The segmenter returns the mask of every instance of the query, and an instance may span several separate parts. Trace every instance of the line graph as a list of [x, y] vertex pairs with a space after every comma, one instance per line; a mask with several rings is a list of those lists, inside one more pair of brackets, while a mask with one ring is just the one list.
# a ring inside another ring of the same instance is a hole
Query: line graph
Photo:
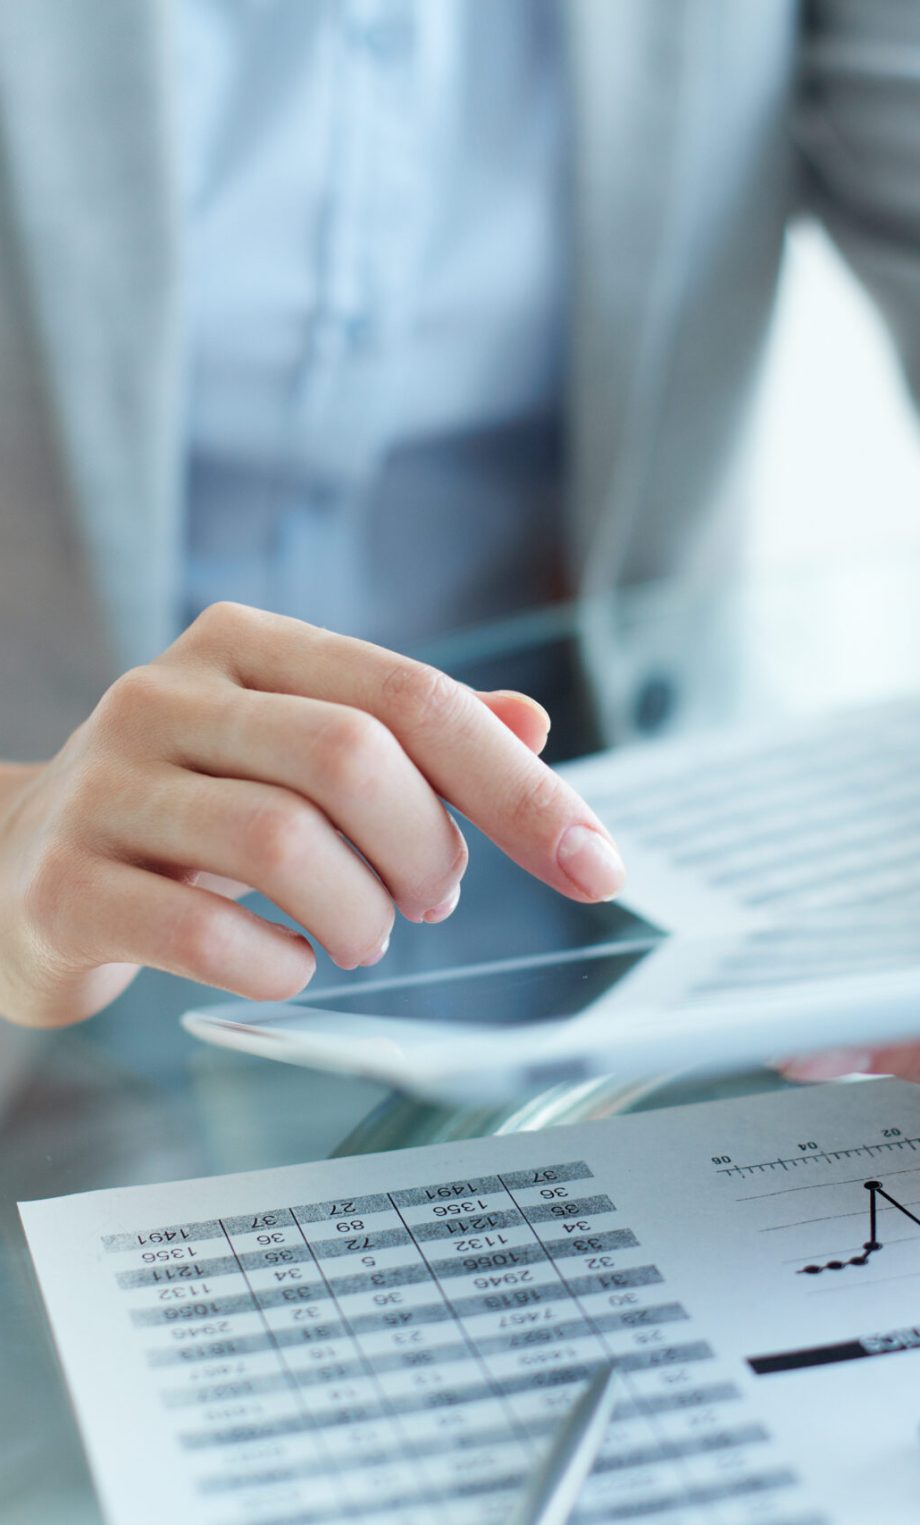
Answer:
[[800, 1268], [797, 1274], [811, 1276], [844, 1270], [848, 1267], [859, 1267], [867, 1265], [871, 1256], [883, 1249], [883, 1243], [879, 1240], [877, 1227], [878, 1197], [882, 1198], [892, 1207], [919, 1226], [920, 1219], [884, 1189], [882, 1182], [877, 1180], [867, 1180], [863, 1184], [869, 1195], [869, 1220], [868, 1235], [861, 1252], [844, 1260], [834, 1259], [821, 1263], [810, 1263]]

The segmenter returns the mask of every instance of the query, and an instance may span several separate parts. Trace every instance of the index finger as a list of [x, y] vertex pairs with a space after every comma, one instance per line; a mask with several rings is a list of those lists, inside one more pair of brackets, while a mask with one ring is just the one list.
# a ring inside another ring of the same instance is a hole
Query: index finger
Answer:
[[437, 792], [459, 810], [523, 868], [571, 899], [592, 902], [613, 898], [622, 887], [626, 873], [612, 837], [584, 800], [525, 746], [469, 689], [436, 669], [371, 644], [323, 630], [286, 617], [244, 611], [250, 617], [246, 638], [236, 641], [232, 664], [239, 681], [248, 687], [320, 699], [363, 709], [387, 726]]

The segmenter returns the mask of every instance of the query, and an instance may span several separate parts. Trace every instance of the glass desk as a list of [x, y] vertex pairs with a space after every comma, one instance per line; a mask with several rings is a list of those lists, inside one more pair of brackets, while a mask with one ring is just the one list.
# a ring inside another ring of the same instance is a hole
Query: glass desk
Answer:
[[[401, 1098], [362, 1081], [316, 1074], [197, 1045], [177, 1025], [182, 1009], [201, 1000], [201, 990], [156, 974], [144, 974], [110, 1011], [77, 1028], [48, 1034], [0, 1032], [0, 1525], [99, 1525], [100, 1518], [16, 1213], [16, 1201], [104, 1187], [234, 1171], [521, 1128], [533, 1128], [642, 1108], [780, 1086], [778, 1077], [763, 1070], [715, 1083], [690, 1075], [653, 1077], [641, 1085], [622, 1086], [615, 1077], [486, 1110], [450, 1111]], [[809, 710], [834, 702], [869, 700], [907, 690], [920, 679], [920, 566], [859, 567], [729, 590], [657, 588], [631, 593], [601, 612], [616, 644], [616, 710], [606, 729], [622, 736], [671, 732]], [[548, 702], [554, 713], [554, 760], [598, 746], [604, 732], [588, 705], [573, 657], [576, 611], [559, 607], [448, 642], [424, 654], [478, 686], [523, 686]], [[489, 943], [527, 937], [526, 884], [491, 848], [475, 841], [460, 911], [441, 927], [399, 927], [388, 958], [387, 973], [493, 956]], [[559, 945], [571, 934], [572, 908], [559, 901]], [[315, 980], [328, 986], [344, 978], [324, 962]]]

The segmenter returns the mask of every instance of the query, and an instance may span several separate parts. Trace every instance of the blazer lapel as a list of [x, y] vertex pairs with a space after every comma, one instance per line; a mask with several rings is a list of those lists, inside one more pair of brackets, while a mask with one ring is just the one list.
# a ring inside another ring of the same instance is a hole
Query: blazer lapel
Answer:
[[0, 99], [5, 107], [2, 133], [20, 253], [52, 416], [83, 547], [123, 663], [148, 658], [169, 636], [177, 532], [177, 405], [178, 401], [177, 216], [170, 120], [171, 0], [67, 0], [30, 0], [0, 6]]

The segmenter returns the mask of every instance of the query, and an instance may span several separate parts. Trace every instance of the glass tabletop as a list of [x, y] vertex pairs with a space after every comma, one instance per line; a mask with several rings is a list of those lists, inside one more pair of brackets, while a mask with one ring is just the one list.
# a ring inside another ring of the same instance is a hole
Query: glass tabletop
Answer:
[[[113, 1007], [90, 1023], [56, 1033], [0, 1032], [0, 1525], [99, 1525], [99, 1515], [17, 1217], [17, 1201], [97, 1188], [261, 1168], [325, 1157], [554, 1124], [778, 1086], [777, 1076], [761, 1070], [717, 1082], [690, 1074], [661, 1076], [625, 1086], [614, 1076], [492, 1108], [451, 1110], [410, 1100], [360, 1080], [318, 1074], [198, 1045], [177, 1025], [180, 1012], [202, 1000], [200, 988], [147, 972]], [[591, 616], [609, 635], [611, 675], [603, 714], [591, 705], [577, 650], [586, 611], [560, 606], [445, 641], [423, 653], [476, 687], [527, 687], [554, 712], [551, 756], [556, 762], [592, 749], [608, 739], [667, 734], [884, 697], [916, 687], [920, 674], [920, 566], [901, 563], [843, 568], [779, 581], [721, 587], [657, 587], [620, 595]], [[529, 947], [531, 883], [481, 839], [473, 843], [460, 911], [440, 927], [399, 926], [388, 959], [388, 974], [443, 967]], [[575, 908], [559, 900], [552, 929], [540, 918], [540, 935], [563, 947], [585, 934], [580, 918], [604, 918], [604, 937], [629, 936], [631, 917], [619, 907]], [[324, 960], [318, 977], [326, 986], [374, 974], [342, 975]]]

